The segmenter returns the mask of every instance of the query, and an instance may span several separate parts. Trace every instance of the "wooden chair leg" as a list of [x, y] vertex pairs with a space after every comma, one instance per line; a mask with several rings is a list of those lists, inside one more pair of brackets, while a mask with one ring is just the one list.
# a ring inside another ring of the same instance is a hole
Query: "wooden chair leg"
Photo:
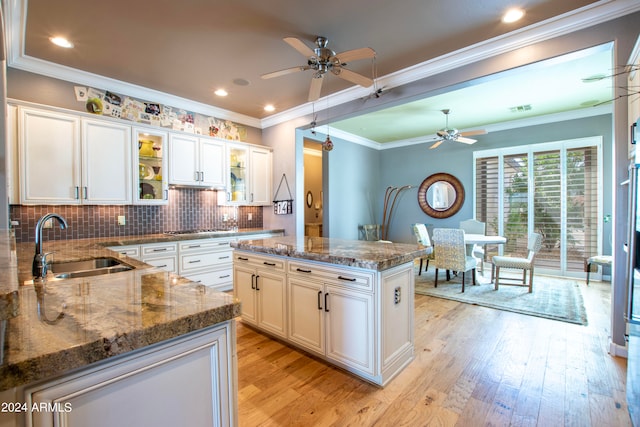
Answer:
[[419, 273], [420, 276], [422, 272], [423, 260], [424, 259], [420, 258]]
[[522, 280], [523, 285], [527, 284], [526, 283], [526, 280], [527, 270], [525, 269], [523, 269], [523, 273]]
[[529, 293], [532, 293], [533, 279], [533, 274], [534, 270], [532, 265], [529, 274]]
[[472, 276], [473, 282], [471, 283], [475, 286], [477, 284], [476, 281], [476, 269], [474, 269], [476, 268], [472, 269]]
[[496, 266], [494, 266], [495, 268], [495, 280], [494, 289], [497, 290], [498, 290], [499, 286], [499, 273], [500, 267]]
[[435, 286], [433, 287], [437, 288], [438, 280], [438, 268], [436, 268], [435, 271]]

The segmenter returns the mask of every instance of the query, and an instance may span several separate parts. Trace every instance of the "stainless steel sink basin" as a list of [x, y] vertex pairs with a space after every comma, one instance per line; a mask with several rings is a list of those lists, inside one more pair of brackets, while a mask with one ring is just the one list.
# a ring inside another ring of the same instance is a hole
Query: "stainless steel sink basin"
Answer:
[[114, 273], [132, 270], [134, 267], [115, 258], [107, 257], [103, 257], [93, 259], [80, 261], [58, 262], [49, 263], [49, 269], [55, 278], [60, 279], [64, 279], [82, 277], [87, 277]]

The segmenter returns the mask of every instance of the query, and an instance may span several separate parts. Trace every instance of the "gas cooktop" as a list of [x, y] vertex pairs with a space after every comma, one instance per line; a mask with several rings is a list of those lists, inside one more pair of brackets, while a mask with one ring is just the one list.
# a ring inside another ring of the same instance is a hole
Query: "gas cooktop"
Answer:
[[193, 229], [191, 230], [169, 231], [165, 231], [164, 234], [173, 235], [195, 234], [212, 233], [228, 233], [232, 232], [232, 230], [210, 229]]

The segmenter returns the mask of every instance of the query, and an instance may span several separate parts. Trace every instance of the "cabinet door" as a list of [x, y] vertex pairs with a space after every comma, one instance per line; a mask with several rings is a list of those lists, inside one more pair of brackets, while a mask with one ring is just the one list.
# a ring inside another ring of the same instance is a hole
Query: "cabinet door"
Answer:
[[288, 303], [289, 307], [288, 318], [289, 340], [294, 343], [304, 348], [317, 353], [324, 354], [325, 331], [323, 318], [324, 314], [324, 299], [323, 284], [311, 281], [305, 278], [300, 278], [293, 276], [289, 276], [287, 285], [288, 287]]
[[83, 185], [82, 192], [83, 202], [91, 204], [132, 204], [131, 158], [132, 153], [131, 136], [131, 127], [114, 123], [88, 120], [82, 120]]
[[168, 203], [168, 162], [167, 157], [168, 133], [159, 131], [141, 128], [133, 128], [133, 160], [132, 168], [133, 190], [133, 204], [163, 205]]
[[170, 134], [169, 145], [169, 184], [184, 185], [196, 185], [199, 181], [198, 148], [199, 141], [197, 137], [191, 137], [186, 135]]
[[19, 112], [19, 134], [20, 196], [22, 204], [81, 204], [79, 193], [81, 183], [81, 155], [80, 122], [79, 118], [73, 116], [50, 112], [30, 109], [20, 107]]
[[241, 266], [234, 266], [234, 295], [241, 300], [241, 313], [243, 321], [256, 325], [258, 324], [256, 295], [255, 286], [255, 270], [246, 268]]
[[220, 188], [225, 188], [226, 181], [225, 164], [225, 146], [223, 142], [204, 138], [200, 138], [200, 169], [202, 172], [202, 185], [209, 187]]
[[255, 280], [258, 304], [258, 312], [259, 316], [258, 321], [259, 327], [273, 334], [286, 338], [286, 283], [284, 274], [274, 274], [258, 268], [256, 280]]
[[249, 200], [251, 204], [260, 205], [267, 205], [271, 204], [272, 190], [272, 164], [271, 151], [263, 149], [252, 147], [250, 153], [250, 196]]
[[227, 202], [231, 204], [246, 204], [249, 200], [248, 185], [249, 187], [248, 176], [248, 166], [249, 160], [248, 155], [249, 151], [248, 146], [227, 144], [229, 167], [228, 198]]
[[327, 334], [326, 356], [329, 358], [367, 373], [374, 375], [374, 306], [372, 294], [353, 291], [330, 285], [326, 285], [327, 298], [325, 307]]

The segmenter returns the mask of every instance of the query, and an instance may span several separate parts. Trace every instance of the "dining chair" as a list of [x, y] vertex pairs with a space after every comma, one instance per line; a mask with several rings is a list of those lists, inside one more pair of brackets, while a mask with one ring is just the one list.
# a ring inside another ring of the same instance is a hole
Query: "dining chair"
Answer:
[[[527, 271], [529, 271], [529, 275], [528, 292], [531, 293], [533, 286], [534, 264], [534, 258], [541, 248], [542, 244], [542, 235], [538, 233], [531, 233], [528, 238], [528, 254], [526, 258], [521, 257], [503, 256], [494, 256], [492, 259], [492, 282], [495, 274], [495, 290], [499, 289], [500, 271], [501, 268], [521, 269], [523, 271], [521, 283], [502, 283], [506, 285], [527, 286]], [[515, 280], [519, 281], [521, 279], [514, 279], [510, 278], [507, 280]]]
[[462, 272], [462, 293], [465, 289], [465, 272], [472, 270], [473, 286], [476, 282], [475, 277], [477, 261], [471, 256], [467, 255], [464, 236], [465, 232], [461, 229], [453, 229], [437, 228], [433, 230], [433, 240], [435, 256], [434, 264], [435, 266], [435, 288], [438, 284], [438, 270], [441, 269]]
[[412, 228], [415, 235], [418, 243], [421, 247], [425, 249], [426, 254], [420, 258], [419, 275], [421, 275], [422, 271], [423, 261], [426, 261], [425, 273], [428, 269], [429, 261], [434, 259], [434, 253], [430, 238], [425, 224], [421, 223], [412, 224]]
[[[486, 235], [486, 224], [482, 222], [475, 219], [467, 219], [469, 220], [460, 221], [459, 228], [470, 234], [477, 234]], [[468, 249], [468, 255], [472, 256], [478, 260], [479, 260], [481, 274], [483, 274], [484, 268], [485, 249], [483, 245], [474, 244], [471, 248]]]

